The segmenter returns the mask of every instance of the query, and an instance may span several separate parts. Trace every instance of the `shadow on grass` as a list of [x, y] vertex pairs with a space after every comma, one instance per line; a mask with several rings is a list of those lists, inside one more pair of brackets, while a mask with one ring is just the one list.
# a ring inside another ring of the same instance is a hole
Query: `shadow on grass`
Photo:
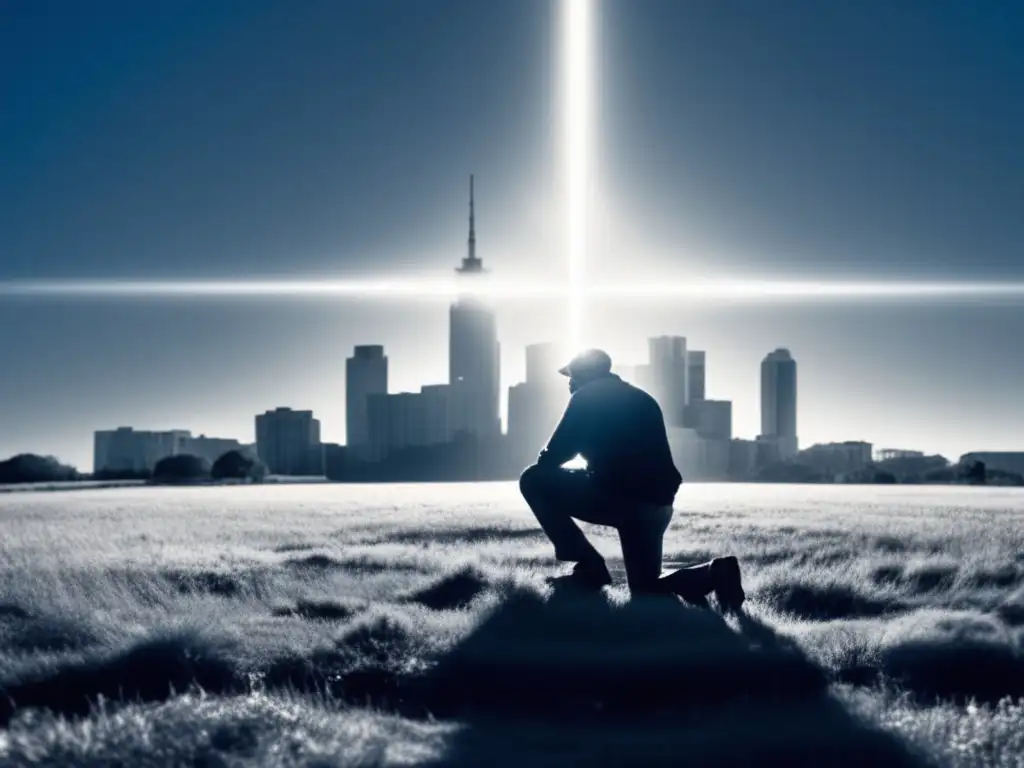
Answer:
[[120, 653], [69, 660], [36, 675], [0, 685], [0, 725], [6, 725], [18, 709], [41, 708], [67, 716], [87, 715], [99, 700], [156, 702], [166, 700], [176, 693], [183, 693], [196, 686], [210, 693], [239, 693], [245, 687], [228, 650], [190, 632], [181, 632], [141, 642]]
[[563, 590], [546, 602], [528, 591], [514, 594], [439, 662], [423, 682], [421, 700], [434, 715], [460, 719], [466, 726], [454, 737], [440, 765], [868, 765], [926, 765], [904, 742], [859, 720], [828, 694], [826, 675], [791, 642], [754, 618], [740, 616], [738, 633], [715, 613], [687, 608], [674, 599], [652, 599], [615, 606], [602, 596], [582, 597]]
[[849, 585], [840, 583], [822, 584], [812, 582], [787, 581], [767, 585], [758, 590], [756, 597], [778, 610], [803, 619], [824, 620], [874, 617], [903, 610], [904, 606], [897, 602], [875, 598], [861, 593]]
[[282, 564], [287, 569], [303, 574], [325, 574], [334, 572], [345, 573], [378, 573], [399, 571], [418, 571], [422, 568], [414, 563], [404, 563], [374, 558], [368, 555], [345, 556], [340, 558], [320, 553], [316, 553], [305, 556], [286, 559]]
[[15, 604], [0, 604], [0, 619], [27, 619], [31, 616], [26, 610]]
[[448, 610], [466, 607], [489, 587], [489, 581], [486, 575], [474, 565], [468, 565], [423, 588], [404, 596], [401, 601], [422, 605], [433, 610]]
[[266, 674], [267, 687], [323, 692], [348, 704], [371, 707], [407, 717], [455, 719], [463, 724], [439, 765], [738, 765], [924, 764], [901, 741], [858, 720], [829, 695], [827, 676], [791, 642], [752, 617], [739, 617], [737, 631], [716, 613], [687, 608], [674, 598], [653, 598], [616, 605], [603, 594], [585, 595], [560, 587], [548, 599], [532, 589], [509, 587], [504, 598], [470, 634], [426, 666], [416, 667], [416, 627], [383, 614], [351, 628], [333, 649], [316, 657], [275, 662]]
[[463, 528], [435, 530], [399, 531], [382, 535], [365, 543], [372, 544], [396, 543], [417, 545], [421, 544], [438, 545], [442, 546], [454, 543], [462, 543], [475, 544], [495, 540], [505, 541], [531, 539], [543, 539], [545, 534], [539, 529], [515, 530], [511, 529], [479, 527], [477, 528]]
[[236, 597], [243, 591], [244, 587], [241, 579], [234, 574], [202, 570], [164, 570], [161, 575], [182, 595], [198, 595], [202, 594], [228, 598]]
[[272, 615], [279, 617], [294, 617], [316, 621], [339, 621], [348, 619], [361, 610], [361, 606], [349, 605], [330, 600], [308, 600], [300, 599], [293, 605], [278, 606], [272, 609]]
[[97, 645], [100, 641], [96, 634], [87, 626], [73, 619], [59, 616], [48, 616], [34, 617], [25, 612], [4, 617], [0, 614], [0, 654], [10, 651], [21, 653], [55, 653], [77, 651]]

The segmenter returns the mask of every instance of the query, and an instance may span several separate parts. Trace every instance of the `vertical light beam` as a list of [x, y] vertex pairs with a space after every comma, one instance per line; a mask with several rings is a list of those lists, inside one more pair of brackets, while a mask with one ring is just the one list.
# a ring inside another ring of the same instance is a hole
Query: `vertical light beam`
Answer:
[[588, 222], [587, 218], [590, 181], [591, 78], [592, 72], [591, 41], [591, 20], [592, 0], [565, 0], [563, 28], [565, 122], [566, 224], [568, 272], [568, 342], [570, 350], [578, 350], [583, 344], [585, 316], [585, 268]]

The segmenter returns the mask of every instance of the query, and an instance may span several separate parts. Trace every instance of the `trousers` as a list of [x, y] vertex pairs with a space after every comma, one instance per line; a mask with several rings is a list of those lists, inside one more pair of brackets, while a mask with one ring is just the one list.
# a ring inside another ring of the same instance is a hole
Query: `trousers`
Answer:
[[571, 470], [533, 465], [524, 471], [520, 479], [520, 490], [538, 522], [554, 546], [556, 559], [567, 562], [603, 561], [602, 557], [588, 540], [577, 524], [577, 520], [615, 528], [619, 536], [630, 592], [657, 592], [663, 557], [663, 538], [673, 516], [672, 505], [661, 506], [637, 502], [613, 496], [595, 486], [593, 479], [585, 470]]

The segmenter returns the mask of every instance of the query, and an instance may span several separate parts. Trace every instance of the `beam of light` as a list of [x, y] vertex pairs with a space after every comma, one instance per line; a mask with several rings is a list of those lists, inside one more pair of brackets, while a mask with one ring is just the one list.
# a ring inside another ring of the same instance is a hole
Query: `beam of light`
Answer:
[[0, 282], [0, 296], [88, 298], [139, 298], [270, 297], [275, 298], [306, 297], [373, 299], [417, 299], [449, 301], [465, 295], [502, 299], [537, 299], [563, 297], [565, 292], [561, 285], [525, 281], [495, 280], [482, 275], [473, 281], [461, 283], [454, 279], [413, 278], [380, 280], [120, 280], [45, 280]]
[[648, 283], [620, 282], [588, 286], [587, 293], [591, 299], [650, 302], [685, 298], [688, 302], [709, 303], [780, 301], [791, 302], [825, 300], [900, 300], [1009, 298], [1024, 299], [1024, 282], [900, 281], [876, 281], [822, 280], [798, 281], [776, 280], [695, 280], [683, 282], [663, 281]]
[[594, 284], [547, 282], [540, 280], [509, 281], [483, 276], [473, 282], [450, 279], [415, 278], [384, 280], [70, 280], [0, 281], [0, 296], [17, 297], [92, 298], [280, 298], [415, 299], [449, 301], [468, 294], [498, 299], [538, 301], [553, 300], [646, 303], [684, 299], [691, 303], [783, 302], [868, 300], [991, 299], [1004, 298], [1024, 300], [1024, 281], [978, 282], [865, 281], [700, 280]]
[[587, 198], [589, 190], [590, 132], [592, 116], [590, 107], [592, 63], [591, 52], [591, 0], [564, 0], [563, 41], [565, 102], [565, 146], [566, 220], [568, 275], [569, 294], [567, 298], [569, 349], [575, 350], [582, 346], [585, 317], [584, 271], [587, 248]]

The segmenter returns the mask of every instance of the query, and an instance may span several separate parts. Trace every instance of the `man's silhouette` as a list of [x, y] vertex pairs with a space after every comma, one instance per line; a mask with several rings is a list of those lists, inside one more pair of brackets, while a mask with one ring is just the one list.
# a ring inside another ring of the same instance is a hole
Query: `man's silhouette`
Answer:
[[[597, 589], [613, 582], [604, 560], [572, 519], [614, 527], [618, 530], [631, 593], [675, 593], [698, 603], [713, 590], [723, 610], [738, 610], [744, 599], [738, 563], [734, 557], [720, 558], [661, 577], [663, 537], [673, 515], [672, 506], [682, 478], [673, 462], [662, 411], [652, 396], [611, 373], [611, 358], [601, 350], [585, 350], [558, 372], [568, 377], [571, 397], [562, 418], [533, 466], [525, 470], [520, 479], [521, 492], [554, 547], [557, 560], [576, 563], [569, 580]], [[562, 466], [579, 454], [588, 462], [586, 470], [569, 470]]]

